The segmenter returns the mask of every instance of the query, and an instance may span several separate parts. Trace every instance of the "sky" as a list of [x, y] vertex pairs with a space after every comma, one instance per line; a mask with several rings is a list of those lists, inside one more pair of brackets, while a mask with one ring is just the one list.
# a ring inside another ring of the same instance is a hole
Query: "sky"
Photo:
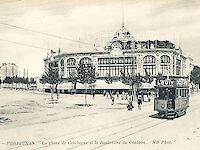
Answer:
[[129, 30], [136, 40], [171, 40], [177, 47], [181, 47], [184, 55], [193, 58], [195, 64], [200, 65], [200, 50], [199, 46], [200, 40], [200, 1], [198, 0], [141, 0], [57, 0], [0, 0], [0, 64], [6, 62], [16, 63], [19, 67], [22, 75], [22, 71], [24, 68], [29, 70], [29, 75], [33, 77], [40, 76], [44, 70], [44, 64], [43, 60], [51, 49], [56, 51], [61, 47], [61, 53], [90, 51], [94, 50], [94, 43], [97, 49], [101, 49], [112, 36], [121, 28], [123, 15], [126, 28]]

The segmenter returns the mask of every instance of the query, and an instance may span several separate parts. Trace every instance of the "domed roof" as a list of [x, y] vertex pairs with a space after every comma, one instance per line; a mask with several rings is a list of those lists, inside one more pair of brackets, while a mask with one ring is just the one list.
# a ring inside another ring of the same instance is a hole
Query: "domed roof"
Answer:
[[[123, 24], [122, 23], [122, 28], [117, 32], [116, 33], [114, 37], [108, 42], [107, 47], [111, 49], [112, 49], [117, 46], [118, 47], [121, 49], [126, 49], [123, 47], [127, 47], [125, 45], [129, 44], [127, 45], [129, 45], [128, 47], [130, 47], [130, 42], [133, 42], [134, 40], [133, 36], [132, 36], [128, 30], [127, 30]], [[119, 46], [120, 45], [122, 46]]]
[[131, 35], [129, 31], [124, 27], [126, 26], [122, 26], [122, 27], [117, 33], [116, 31], [116, 36], [119, 37], [124, 38], [131, 37]]

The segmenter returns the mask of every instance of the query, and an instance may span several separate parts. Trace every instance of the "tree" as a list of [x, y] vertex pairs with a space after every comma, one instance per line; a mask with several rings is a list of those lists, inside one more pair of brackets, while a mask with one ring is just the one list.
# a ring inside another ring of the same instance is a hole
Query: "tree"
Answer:
[[17, 75], [13, 77], [13, 83], [17, 84], [16, 85], [15, 87], [17, 90], [17, 85], [19, 82], [19, 78], [17, 76]]
[[32, 84], [36, 84], [36, 80], [35, 79], [31, 77], [29, 80], [29, 83]]
[[72, 83], [74, 85], [73, 88], [74, 89], [76, 89], [76, 87], [78, 80], [78, 76], [77, 69], [76, 69], [71, 73], [70, 73], [68, 78], [67, 81]]
[[199, 85], [199, 89], [200, 87], [200, 67], [198, 66], [194, 66], [193, 70], [191, 71], [190, 78], [190, 82], [194, 83], [195, 85]]
[[136, 96], [136, 91], [134, 89], [137, 87], [141, 86], [142, 84], [143, 79], [142, 78], [140, 74], [134, 75], [127, 73], [129, 74], [125, 74], [125, 72], [123, 71], [121, 71], [121, 82], [125, 84], [130, 86], [132, 93], [132, 100], [131, 100], [132, 102], [135, 94]]
[[12, 82], [11, 78], [6, 76], [4, 80], [3, 81], [4, 85], [5, 83], [7, 88], [8, 83], [10, 85]]
[[58, 87], [58, 86], [62, 81], [62, 77], [59, 76], [59, 72], [58, 68], [49, 67], [42, 76], [42, 79], [41, 77], [40, 82], [45, 83], [43, 84], [48, 83], [50, 86], [51, 98], [53, 101], [53, 95], [54, 91], [56, 91], [57, 97], [57, 99], [59, 99], [59, 95], [57, 87]]
[[44, 86], [46, 82], [47, 83], [46, 79], [47, 81], [47, 78], [45, 74], [43, 74], [41, 78], [40, 77], [39, 81], [43, 86], [43, 94], [45, 92], [44, 90]]
[[78, 80], [77, 81], [82, 84], [85, 84], [85, 106], [87, 106], [87, 100], [86, 96], [87, 90], [87, 84], [91, 84], [96, 82], [97, 75], [95, 70], [95, 66], [94, 66], [91, 64], [89, 64], [79, 63], [77, 70], [77, 76]]
[[112, 84], [113, 83], [113, 79], [109, 73], [108, 72], [105, 78], [105, 82], [108, 84]]

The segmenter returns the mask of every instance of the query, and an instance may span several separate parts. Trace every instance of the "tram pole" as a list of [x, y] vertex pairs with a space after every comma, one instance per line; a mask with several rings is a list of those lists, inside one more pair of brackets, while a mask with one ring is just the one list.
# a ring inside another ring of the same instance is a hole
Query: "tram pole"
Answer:
[[131, 85], [132, 91], [132, 104], [134, 100], [135, 102], [135, 93], [136, 95], [135, 88], [135, 83], [133, 77], [134, 79], [135, 71], [135, 59], [133, 50], [134, 50], [135, 43], [134, 42], [132, 49], [131, 47], [132, 61], [132, 81]]

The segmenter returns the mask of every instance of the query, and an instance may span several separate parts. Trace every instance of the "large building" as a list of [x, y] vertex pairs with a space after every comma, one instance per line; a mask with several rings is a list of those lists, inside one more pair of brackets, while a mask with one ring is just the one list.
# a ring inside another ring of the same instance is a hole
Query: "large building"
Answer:
[[104, 78], [109, 74], [114, 77], [119, 77], [121, 73], [119, 72], [124, 71], [126, 74], [134, 72], [136, 74], [144, 75], [147, 73], [153, 76], [160, 74], [164, 76], [169, 76], [184, 77], [188, 76], [191, 69], [192, 59], [186, 57], [182, 54], [182, 50], [179, 46], [178, 48], [171, 42], [167, 40], [165, 41], [156, 40], [140, 41], [136, 41], [129, 31], [122, 25], [121, 29], [115, 34], [102, 51], [97, 51], [74, 53], [59, 53], [55, 54], [53, 53], [48, 57], [44, 59], [45, 64], [45, 68], [52, 67], [58, 67], [60, 76], [64, 78], [68, 78], [69, 76], [76, 68], [79, 63], [91, 63], [96, 66], [96, 70], [99, 75], [99, 78]]
[[2, 81], [7, 77], [12, 77], [18, 75], [18, 66], [14, 63], [2, 63], [2, 66], [0, 68], [0, 74], [1, 72], [0, 76]]

